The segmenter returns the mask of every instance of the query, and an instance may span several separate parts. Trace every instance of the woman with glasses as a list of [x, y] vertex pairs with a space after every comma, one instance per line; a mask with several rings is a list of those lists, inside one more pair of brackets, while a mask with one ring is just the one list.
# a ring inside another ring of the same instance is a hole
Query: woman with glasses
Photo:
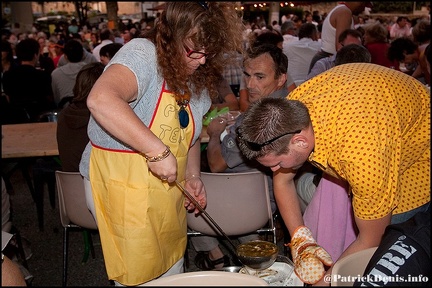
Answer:
[[199, 137], [202, 126], [202, 117], [210, 108], [211, 98], [217, 95], [217, 81], [225, 63], [224, 53], [241, 49], [242, 41], [242, 22], [231, 2], [166, 2], [166, 7], [154, 29], [144, 38], [135, 38], [123, 46], [112, 59], [90, 93], [87, 103], [91, 113], [88, 129], [90, 142], [83, 154], [80, 170], [86, 179], [87, 202], [98, 224], [108, 277], [119, 285], [138, 285], [158, 277], [179, 273], [183, 271], [183, 258], [187, 240], [186, 210], [198, 210], [189, 200], [184, 198], [177, 184], [182, 183], [202, 206], [206, 207], [206, 193], [200, 178], [200, 144]]

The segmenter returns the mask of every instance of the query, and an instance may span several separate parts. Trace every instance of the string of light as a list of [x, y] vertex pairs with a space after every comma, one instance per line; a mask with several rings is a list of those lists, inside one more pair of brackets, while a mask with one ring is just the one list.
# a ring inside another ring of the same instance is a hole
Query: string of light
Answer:
[[[280, 2], [280, 7], [283, 7], [281, 8], [288, 6], [293, 7], [296, 5], [292, 2]], [[256, 8], [263, 8], [267, 7], [267, 3], [263, 2], [264, 3], [257, 3], [253, 4], [253, 7]], [[241, 7], [237, 7], [234, 9], [239, 10], [237, 9], [243, 10], [245, 9], [243, 5], [239, 6]]]

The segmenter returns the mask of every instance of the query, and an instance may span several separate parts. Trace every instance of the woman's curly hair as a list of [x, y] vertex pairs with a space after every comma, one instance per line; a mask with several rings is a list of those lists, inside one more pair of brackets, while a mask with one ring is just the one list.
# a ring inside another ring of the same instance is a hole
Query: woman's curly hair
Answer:
[[[218, 78], [224, 67], [230, 60], [225, 54], [235, 51], [242, 51], [242, 34], [244, 27], [241, 18], [235, 9], [233, 2], [212, 2], [166, 2], [166, 7], [156, 25], [152, 35], [147, 37], [154, 41], [156, 47], [159, 71], [172, 91], [180, 98], [193, 92], [197, 94], [206, 89], [212, 98], [217, 96], [217, 88]], [[192, 75], [188, 75], [186, 69], [187, 63], [184, 62], [185, 42], [190, 39], [194, 45], [193, 49], [199, 51], [203, 49], [207, 53], [215, 53], [214, 57], [210, 59], [206, 58], [206, 63], [200, 66]], [[189, 91], [190, 86], [193, 91]]]

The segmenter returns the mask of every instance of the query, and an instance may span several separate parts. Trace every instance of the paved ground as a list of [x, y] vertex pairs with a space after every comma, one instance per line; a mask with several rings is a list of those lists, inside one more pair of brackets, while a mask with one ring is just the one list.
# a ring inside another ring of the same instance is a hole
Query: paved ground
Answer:
[[[12, 196], [13, 214], [14, 216], [13, 223], [20, 231], [22, 236], [30, 241], [33, 255], [28, 261], [29, 269], [33, 276], [32, 286], [61, 286], [62, 282], [63, 240], [63, 229], [60, 222], [58, 206], [57, 204], [54, 210], [50, 207], [47, 190], [45, 193], [44, 208], [45, 228], [43, 232], [39, 231], [37, 223], [36, 208], [27, 186], [24, 181], [20, 171], [16, 171], [12, 176], [11, 181], [14, 188], [14, 193]], [[99, 237], [97, 233], [92, 234], [95, 252], [95, 258], [90, 257], [86, 263], [82, 263], [82, 259], [84, 254], [84, 242], [83, 233], [79, 231], [70, 231], [69, 244], [68, 286], [108, 286], [112, 283], [107, 279]], [[194, 248], [189, 248], [188, 252], [189, 266], [186, 272], [199, 271], [192, 262], [196, 254]], [[283, 241], [281, 238], [278, 242], [281, 255], [283, 252]]]

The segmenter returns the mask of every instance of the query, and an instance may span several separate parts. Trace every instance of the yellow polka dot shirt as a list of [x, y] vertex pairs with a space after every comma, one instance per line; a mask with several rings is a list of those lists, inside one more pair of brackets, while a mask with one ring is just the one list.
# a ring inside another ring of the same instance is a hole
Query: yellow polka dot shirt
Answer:
[[315, 136], [315, 144], [314, 151], [309, 158], [312, 163], [331, 175], [347, 180], [350, 185], [355, 216], [365, 220], [378, 219], [389, 213], [398, 214], [414, 209], [430, 201], [430, 92], [423, 84], [404, 73], [381, 66], [367, 63], [353, 63], [338, 66], [319, 75], [302, 84], [289, 94], [288, 98], [299, 100], [308, 107]]

